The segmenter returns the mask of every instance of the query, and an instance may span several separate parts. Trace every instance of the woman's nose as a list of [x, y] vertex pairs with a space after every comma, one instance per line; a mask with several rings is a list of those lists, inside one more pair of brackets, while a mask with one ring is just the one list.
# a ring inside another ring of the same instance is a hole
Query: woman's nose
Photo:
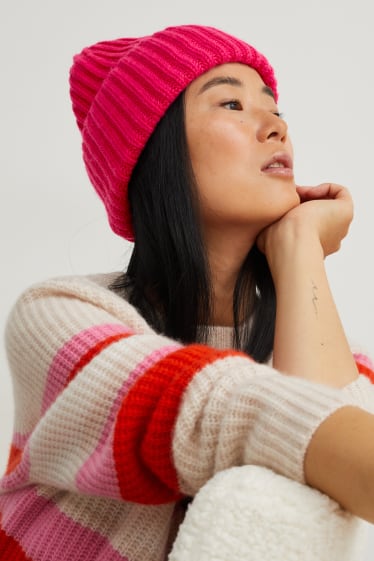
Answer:
[[275, 114], [271, 113], [268, 113], [262, 117], [259, 127], [258, 132], [258, 138], [261, 142], [272, 141], [276, 141], [285, 142], [287, 138], [288, 127], [286, 122], [281, 118]]

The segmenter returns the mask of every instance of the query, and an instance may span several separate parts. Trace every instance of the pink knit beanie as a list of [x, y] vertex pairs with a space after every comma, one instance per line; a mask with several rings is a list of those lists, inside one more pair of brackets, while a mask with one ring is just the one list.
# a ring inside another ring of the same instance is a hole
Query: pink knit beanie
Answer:
[[130, 177], [141, 153], [157, 124], [168, 108], [183, 90], [195, 79], [213, 67], [230, 62], [243, 63], [255, 69], [277, 97], [276, 81], [273, 70], [265, 57], [245, 42], [214, 28], [194, 25], [185, 25], [165, 29], [152, 35], [139, 38], [126, 38], [101, 42], [86, 48], [75, 57], [70, 73], [70, 91], [73, 108], [82, 137], [83, 157], [90, 180], [106, 207], [110, 225], [115, 233], [131, 241], [134, 237], [127, 193]]

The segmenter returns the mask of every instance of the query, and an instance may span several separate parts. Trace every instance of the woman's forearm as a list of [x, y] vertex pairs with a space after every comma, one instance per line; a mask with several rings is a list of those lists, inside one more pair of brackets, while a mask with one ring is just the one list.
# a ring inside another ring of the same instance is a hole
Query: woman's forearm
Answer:
[[313, 239], [300, 240], [299, 232], [290, 227], [283, 244], [277, 248], [277, 255], [270, 263], [276, 288], [277, 302], [273, 363], [274, 367], [287, 374], [300, 376], [321, 383], [337, 387], [341, 387], [353, 381], [358, 374], [330, 289], [325, 269], [322, 249], [319, 243]]
[[374, 416], [360, 409], [352, 407], [344, 407], [335, 412], [322, 423], [313, 436], [307, 451], [304, 464], [305, 478], [308, 484], [333, 498], [346, 510], [374, 524], [374, 441], [372, 436], [374, 432]]

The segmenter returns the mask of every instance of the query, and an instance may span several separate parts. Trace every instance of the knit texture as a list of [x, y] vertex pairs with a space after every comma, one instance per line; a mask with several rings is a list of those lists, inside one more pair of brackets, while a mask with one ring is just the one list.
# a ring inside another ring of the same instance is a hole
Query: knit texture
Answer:
[[258, 72], [266, 85], [272, 89], [276, 99], [278, 95], [274, 72], [267, 59], [254, 48], [243, 41], [212, 27], [188, 25], [168, 28], [146, 37], [136, 38], [125, 38], [101, 42], [86, 48], [76, 56], [70, 74], [70, 90], [73, 108], [82, 137], [83, 158], [91, 182], [104, 203], [107, 211], [109, 222], [114, 232], [130, 240], [134, 237], [127, 193], [128, 184], [131, 174], [142, 151], [160, 119], [179, 94], [196, 78], [212, 68], [225, 63], [234, 62], [246, 64]]
[[[40, 561], [159, 561], [164, 560], [183, 515], [183, 500], [186, 495], [193, 496], [218, 472], [233, 466], [257, 464], [303, 484], [303, 457], [313, 433], [323, 420], [340, 407], [351, 404], [367, 407], [373, 402], [372, 387], [364, 375], [341, 391], [282, 375], [269, 366], [258, 364], [242, 353], [196, 344], [186, 346], [154, 332], [130, 304], [105, 287], [114, 277], [73, 278], [47, 281], [31, 288], [19, 299], [9, 319], [6, 335], [8, 356], [13, 377], [16, 411], [13, 440], [7, 472], [0, 482], [0, 560]], [[212, 345], [217, 340], [228, 343], [229, 331], [216, 329], [212, 334]], [[372, 374], [372, 366], [364, 355], [357, 355], [358, 365]]]

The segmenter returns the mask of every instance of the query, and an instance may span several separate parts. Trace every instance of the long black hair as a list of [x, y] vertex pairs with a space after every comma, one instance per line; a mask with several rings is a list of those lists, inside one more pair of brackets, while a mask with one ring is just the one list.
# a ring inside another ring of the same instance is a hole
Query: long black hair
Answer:
[[[127, 298], [156, 330], [183, 342], [206, 342], [212, 314], [212, 291], [210, 270], [198, 218], [198, 197], [185, 134], [184, 97], [183, 92], [169, 108], [159, 123], [146, 145], [132, 174], [128, 192], [135, 236], [134, 249], [126, 272], [116, 279], [112, 288]], [[249, 252], [240, 270], [233, 295], [234, 334], [233, 346], [246, 352], [261, 363], [269, 358], [273, 346], [275, 315], [275, 289], [265, 256], [254, 246]]]

